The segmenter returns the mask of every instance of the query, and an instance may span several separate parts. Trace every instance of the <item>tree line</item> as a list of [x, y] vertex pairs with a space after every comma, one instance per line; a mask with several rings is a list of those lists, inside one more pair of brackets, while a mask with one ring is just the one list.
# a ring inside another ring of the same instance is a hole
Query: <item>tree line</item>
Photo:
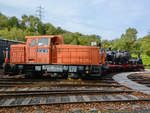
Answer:
[[124, 34], [122, 34], [120, 38], [114, 40], [108, 41], [106, 40], [102, 41], [104, 48], [107, 48], [111, 47], [113, 51], [114, 50], [118, 50], [125, 51], [125, 50], [130, 52], [134, 54], [139, 52], [143, 54], [144, 55], [150, 56], [150, 34], [147, 35], [143, 37], [139, 38], [137, 38], [137, 33], [138, 33], [136, 29], [134, 28], [128, 28]]
[[62, 27], [56, 27], [54, 26], [50, 23], [44, 23], [38, 18], [34, 16], [30, 15], [29, 16], [25, 15], [22, 16], [21, 19], [16, 18], [15, 16], [9, 17], [5, 16], [4, 14], [0, 13], [0, 35], [4, 38], [12, 40], [24, 41], [27, 40], [23, 37], [27, 36], [32, 35], [55, 35], [62, 34], [64, 38], [64, 43], [66, 44], [83, 45], [89, 45], [92, 43], [90, 42], [97, 41], [95, 42], [100, 43], [101, 39], [101, 37], [97, 35], [85, 35], [77, 32], [75, 33], [70, 32], [61, 28]]
[[140, 52], [149, 56], [150, 56], [150, 34], [147, 35], [147, 36], [137, 39], [137, 30], [134, 28], [128, 28], [125, 33], [121, 35], [121, 37], [114, 40], [101, 40], [101, 36], [93, 34], [94, 35], [85, 35], [79, 32], [73, 33], [63, 29], [60, 27], [56, 27], [54, 26], [50, 23], [44, 23], [38, 18], [34, 16], [30, 15], [23, 15], [19, 20], [16, 16], [8, 17], [0, 12], [0, 34], [3, 38], [11, 40], [25, 41], [27, 39], [23, 38], [26, 36], [33, 35], [53, 35], [62, 34], [64, 39], [64, 43], [66, 44], [81, 45], [91, 45], [91, 42], [96, 42], [106, 49], [107, 49], [110, 47], [114, 50], [126, 50], [132, 53], [137, 52], [135, 53]]

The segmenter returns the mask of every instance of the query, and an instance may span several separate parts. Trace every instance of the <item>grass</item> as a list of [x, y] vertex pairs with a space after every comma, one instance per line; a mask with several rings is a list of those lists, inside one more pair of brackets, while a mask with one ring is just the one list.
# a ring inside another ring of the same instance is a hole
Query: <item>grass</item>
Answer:
[[147, 56], [147, 57], [142, 56], [143, 64], [148, 65], [149, 65], [149, 66], [147, 66], [144, 68], [150, 69], [150, 64], [150, 57]]
[[[150, 57], [146, 55], [143, 54], [141, 55], [142, 59], [144, 65], [149, 65], [149, 66], [147, 66], [144, 68], [150, 69], [150, 62]], [[134, 58], [137, 58], [137, 55], [135, 54], [130, 55]]]

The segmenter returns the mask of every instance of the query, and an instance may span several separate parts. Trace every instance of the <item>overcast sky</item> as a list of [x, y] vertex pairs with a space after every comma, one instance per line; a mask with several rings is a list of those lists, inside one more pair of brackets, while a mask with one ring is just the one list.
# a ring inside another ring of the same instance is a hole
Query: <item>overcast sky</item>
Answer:
[[41, 5], [44, 9], [44, 18], [41, 20], [44, 22], [49, 22], [55, 26], [59, 26], [69, 31], [74, 32], [80, 32], [86, 34], [96, 34], [102, 36], [102, 39], [107, 39], [112, 40], [110, 39], [120, 38], [121, 34], [124, 33], [127, 28], [132, 27], [136, 28], [138, 31], [138, 37], [146, 36], [149, 31], [150, 33], [150, 0], [0, 0], [0, 12], [1, 12], [8, 16], [16, 16], [20, 19], [23, 14], [32, 15], [36, 15], [35, 11], [37, 7]]

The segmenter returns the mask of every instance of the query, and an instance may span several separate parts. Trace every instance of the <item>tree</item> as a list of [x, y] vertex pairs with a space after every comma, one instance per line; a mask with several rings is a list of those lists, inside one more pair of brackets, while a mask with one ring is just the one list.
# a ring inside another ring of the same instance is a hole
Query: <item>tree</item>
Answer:
[[7, 27], [8, 23], [8, 18], [4, 15], [1, 13], [0, 14], [0, 29], [5, 29], [3, 28]]
[[19, 25], [19, 21], [14, 15], [12, 18], [11, 16], [8, 20], [8, 27], [10, 28], [15, 27], [19, 27], [17, 28], [21, 27]]
[[150, 41], [150, 35], [148, 35], [138, 40], [141, 44], [140, 49], [141, 52], [148, 55], [148, 53], [150, 49], [149, 50], [150, 46], [150, 43], [149, 45]]
[[73, 44], [78, 45], [80, 45], [80, 41], [79, 38], [81, 38], [82, 34], [77, 32], [75, 33], [73, 33], [73, 40], [74, 38]]
[[61, 27], [57, 27], [55, 33], [56, 34], [63, 34], [64, 32], [64, 31]]
[[137, 50], [139, 48], [137, 48], [139, 43], [135, 43], [137, 39], [137, 35], [136, 37], [137, 33], [137, 30], [134, 28], [129, 28], [127, 29], [125, 34], [122, 34], [120, 39], [117, 39], [112, 42], [112, 49], [117, 50], [126, 50], [130, 52], [133, 52]]
[[71, 44], [74, 39], [71, 32], [67, 32], [63, 34], [64, 43], [67, 44]]
[[50, 35], [54, 35], [56, 31], [56, 29], [52, 24], [48, 23], [44, 25], [45, 27], [45, 34]]
[[91, 42], [96, 42], [97, 44], [101, 43], [101, 37], [98, 35], [82, 35], [82, 37], [81, 35], [79, 39], [78, 39], [80, 43], [80, 45], [86, 45], [90, 46], [91, 44]]
[[103, 40], [101, 43], [102, 47], [106, 49], [109, 49], [107, 48], [111, 47], [111, 45], [109, 41], [107, 40]]
[[126, 50], [130, 52], [133, 52], [135, 49], [134, 41], [135, 42], [137, 38], [137, 30], [134, 28], [129, 28], [125, 31], [127, 32], [121, 36], [122, 50], [124, 48]]
[[24, 15], [23, 14], [21, 24], [21, 28], [26, 30], [26, 29], [30, 31], [31, 32], [36, 32], [36, 34], [45, 34], [45, 31], [42, 29], [44, 28], [42, 22], [39, 20], [40, 19], [31, 15], [30, 16]]

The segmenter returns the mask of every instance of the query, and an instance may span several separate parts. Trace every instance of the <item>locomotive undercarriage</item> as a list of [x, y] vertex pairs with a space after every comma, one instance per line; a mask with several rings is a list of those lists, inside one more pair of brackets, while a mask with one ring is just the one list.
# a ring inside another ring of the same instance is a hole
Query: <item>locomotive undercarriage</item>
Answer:
[[27, 78], [40, 77], [44, 74], [51, 74], [51, 76], [57, 76], [55, 77], [61, 76], [67, 78], [69, 77], [74, 78], [79, 78], [87, 75], [92, 76], [101, 76], [102, 72], [102, 65], [65, 65], [49, 64], [8, 64], [4, 66], [4, 72], [5, 74], [14, 75], [21, 74], [25, 74], [25, 75]]

